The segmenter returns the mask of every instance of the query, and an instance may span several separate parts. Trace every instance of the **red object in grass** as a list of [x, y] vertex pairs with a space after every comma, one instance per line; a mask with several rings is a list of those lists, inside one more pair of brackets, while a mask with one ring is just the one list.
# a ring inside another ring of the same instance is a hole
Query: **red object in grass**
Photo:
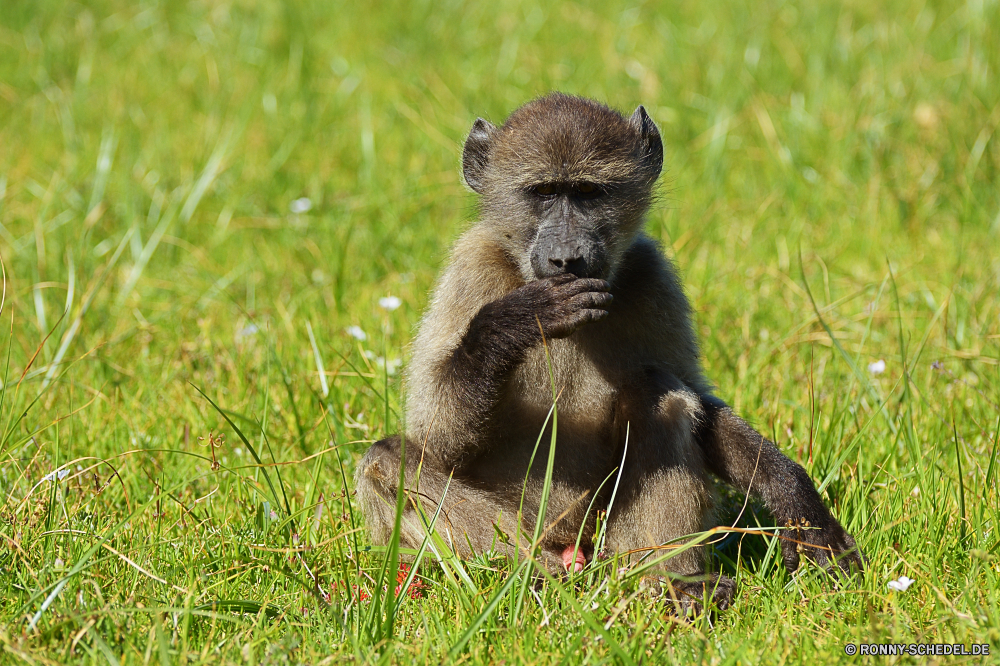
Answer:
[[[423, 598], [430, 587], [415, 575], [409, 586], [407, 592], [412, 599]], [[406, 579], [409, 575], [411, 568], [409, 564], [401, 563], [396, 576], [397, 585], [395, 589], [395, 596], [399, 598], [401, 588]]]
[[[407, 589], [406, 592], [412, 599], [424, 598], [430, 587], [415, 575]], [[400, 563], [396, 576], [396, 585], [394, 591], [395, 597], [399, 598], [402, 587], [410, 573], [411, 565], [404, 563]], [[371, 598], [370, 594], [362, 587], [357, 585], [350, 585], [351, 588], [356, 596], [357, 600], [362, 603], [369, 601]], [[336, 583], [332, 588], [334, 591], [337, 587]]]

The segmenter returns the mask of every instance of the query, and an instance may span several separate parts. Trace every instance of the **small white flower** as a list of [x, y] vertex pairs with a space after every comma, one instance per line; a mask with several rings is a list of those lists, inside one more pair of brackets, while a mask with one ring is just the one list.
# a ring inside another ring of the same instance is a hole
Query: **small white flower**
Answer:
[[896, 580], [889, 581], [887, 585], [891, 589], [901, 592], [905, 592], [915, 581], [915, 580], [903, 575]]
[[297, 214], [305, 213], [312, 209], [313, 204], [310, 199], [306, 197], [302, 197], [291, 202], [290, 207], [291, 212]]
[[370, 350], [366, 350], [364, 354], [366, 358], [372, 361], [380, 368], [385, 368], [389, 375], [394, 375], [401, 365], [401, 359], [397, 358], [387, 360], [383, 357], [378, 355], [374, 352]]
[[276, 511], [272, 509], [270, 512], [269, 517], [271, 521], [276, 521], [280, 518], [279, 517]]
[[360, 327], [356, 326], [351, 326], [346, 329], [346, 331], [349, 335], [360, 341], [364, 341], [367, 339], [367, 335]]
[[238, 337], [248, 337], [256, 334], [259, 330], [258, 326], [252, 323], [243, 328], [237, 333]]
[[63, 560], [62, 559], [57, 557], [54, 562], [54, 568], [58, 570], [64, 568], [65, 564]]
[[398, 297], [392, 296], [388, 296], [378, 299], [379, 306], [388, 311], [392, 311], [396, 309], [401, 306], [401, 301]]
[[886, 369], [886, 364], [884, 360], [881, 359], [868, 365], [868, 371], [873, 375], [878, 375], [883, 373]]
[[70, 474], [70, 470], [66, 469], [61, 469], [56, 471], [51, 472], [43, 477], [42, 481], [50, 481], [61, 480]]

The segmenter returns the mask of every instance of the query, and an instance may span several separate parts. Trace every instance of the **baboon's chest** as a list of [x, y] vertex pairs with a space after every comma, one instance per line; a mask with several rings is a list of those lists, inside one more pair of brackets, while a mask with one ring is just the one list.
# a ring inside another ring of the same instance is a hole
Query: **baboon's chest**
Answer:
[[534, 348], [516, 373], [517, 390], [523, 393], [525, 397], [551, 405], [553, 386], [559, 398], [559, 407], [567, 411], [600, 409], [613, 400], [622, 379], [620, 369], [610, 367], [591, 355], [582, 347], [565, 340], [555, 340], [549, 342], [547, 362], [545, 347]]
[[[582, 348], [565, 340], [549, 341], [547, 361], [545, 347], [537, 347], [530, 352], [509, 382], [503, 403], [509, 410], [511, 415], [520, 414], [518, 421], [524, 421], [524, 415], [532, 414], [523, 425], [528, 426], [529, 422], [540, 427], [553, 404], [553, 395], [557, 396], [559, 428], [585, 431], [597, 435], [611, 420], [619, 390], [620, 375], [604, 367]], [[514, 426], [517, 422], [507, 421], [506, 426]]]
[[[580, 348], [563, 340], [549, 342], [552, 375], [543, 348], [534, 349], [507, 383], [491, 422], [489, 437], [491, 443], [480, 465], [493, 477], [509, 475], [512, 481], [522, 482], [536, 443], [540, 443], [543, 457], [551, 436], [552, 428], [553, 383], [557, 397], [557, 439], [555, 476], [559, 484], [575, 488], [590, 488], [601, 481], [611, 467], [620, 439], [615, 431], [615, 416], [620, 391], [613, 377]], [[539, 464], [534, 473], [544, 473], [544, 464]]]

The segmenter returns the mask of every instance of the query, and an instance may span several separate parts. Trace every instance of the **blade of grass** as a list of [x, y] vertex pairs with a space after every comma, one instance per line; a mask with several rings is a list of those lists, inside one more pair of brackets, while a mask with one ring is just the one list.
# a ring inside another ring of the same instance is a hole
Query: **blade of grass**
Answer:
[[598, 634], [608, 647], [623, 664], [636, 664], [633, 659], [604, 627], [602, 623], [595, 620], [592, 614], [585, 610], [570, 590], [572, 589], [562, 584], [541, 566], [537, 566], [538, 570], [546, 579], [562, 600], [572, 608], [580, 618], [593, 633]]
[[598, 551], [603, 550], [605, 541], [608, 519], [611, 515], [623, 471], [628, 448], [630, 429], [630, 422], [626, 422], [626, 436], [623, 450], [622, 459], [619, 465], [615, 483], [601, 529], [595, 547]]
[[210, 398], [197, 386], [189, 382], [189, 384], [205, 398], [212, 406], [229, 424], [246, 447], [264, 475], [266, 483], [271, 493], [271, 500], [277, 505], [279, 501], [279, 497], [269, 475], [266, 467], [262, 461], [256, 450], [242, 431], [228, 415]]
[[523, 580], [529, 576], [528, 568], [531, 558], [524, 558], [509, 575], [507, 579], [498, 591], [491, 598], [483, 609], [472, 621], [465, 631], [450, 649], [448, 653], [449, 659], [455, 659], [468, 642], [472, 638], [482, 625], [492, 614], [503, 599], [518, 580]]
[[44, 612], [71, 579], [81, 573], [87, 566], [94, 554], [103, 548], [105, 543], [112, 538], [149, 507], [155, 504], [157, 500], [168, 496], [198, 479], [186, 479], [179, 482], [170, 488], [151, 495], [147, 501], [137, 506], [105, 532], [99, 535], [95, 543], [82, 553], [71, 568], [55, 582], [43, 587], [31, 594], [18, 610], [17, 615], [24, 616], [30, 606], [38, 599], [45, 595], [46, 599], [39, 610], [28, 623], [29, 630], [33, 630]]
[[114, 159], [114, 152], [118, 142], [113, 126], [107, 126], [103, 131], [96, 165], [94, 181], [90, 200], [86, 209], [88, 215], [98, 206], [103, 199], [109, 175]]
[[[119, 307], [123, 305], [140, 279], [148, 264], [175, 217], [177, 212], [178, 203], [173, 201], [162, 215], [157, 226], [144, 246], [117, 297], [116, 303]], [[136, 227], [131, 227], [129, 236]]]
[[952, 421], [956, 459], [958, 471], [957, 471], [959, 490], [960, 520], [960, 542], [964, 545], [966, 538], [966, 508], [964, 482], [964, 477], [962, 467], [960, 442], [957, 432], [957, 426], [953, 417]]
[[327, 398], [329, 394], [329, 389], [326, 378], [323, 361], [316, 342], [311, 323], [307, 320], [306, 325], [307, 332], [312, 347], [314, 358], [321, 386], [323, 400]]
[[125, 234], [108, 263], [94, 282], [83, 302], [79, 311], [68, 329], [64, 334], [57, 352], [50, 363], [41, 387], [40, 392], [44, 392], [51, 382], [65, 354], [80, 328], [83, 318], [89, 310], [100, 287], [118, 261], [133, 232], [131, 227]]
[[987, 471], [984, 480], [984, 497], [986, 492], [988, 492], [995, 470], [995, 465], [997, 458], [998, 444], [1000, 444], [1000, 416], [998, 416], [997, 424], [995, 433], [993, 446]]
[[[430, 544], [431, 536], [435, 530], [436, 524], [443, 508], [445, 500], [451, 481], [450, 476], [442, 492], [442, 496], [438, 504], [433, 517], [425, 527], [425, 535], [415, 556], [413, 564], [410, 568], [408, 575], [400, 587], [400, 592], [392, 612], [394, 616], [398, 615], [399, 611], [406, 596], [406, 592], [409, 588], [412, 581], [416, 574], [425, 552]], [[418, 505], [418, 511], [423, 519], [423, 513]]]
[[[860, 370], [856, 364], [837, 339], [832, 330], [823, 317], [811, 291], [808, 280], [806, 277], [800, 247], [799, 252], [799, 261], [801, 278], [815, 315], [837, 351], [845, 361], [855, 377], [877, 405], [882, 405], [884, 401], [866, 376]], [[885, 413], [885, 420], [893, 435], [897, 433], [897, 427], [894, 421]]]
[[[382, 608], [388, 609], [395, 590], [390, 585], [397, 575], [399, 560], [399, 550], [403, 513], [405, 505], [405, 436], [400, 437], [400, 467], [397, 487], [394, 522], [385, 557], [378, 572], [372, 597], [372, 602], [364, 633], [370, 636], [373, 643], [378, 643], [385, 639], [391, 639], [394, 620], [392, 613], [386, 612], [386, 616], [383, 620]], [[390, 569], [393, 574], [389, 576]]]
[[538, 325], [541, 333], [550, 381], [550, 387], [552, 398], [552, 425], [549, 448], [544, 478], [536, 516], [534, 532], [529, 548], [528, 556], [531, 563], [525, 570], [514, 606], [513, 619], [515, 626], [520, 624], [522, 619], [521, 613], [523, 609], [528, 585], [533, 573], [535, 553], [539, 545], [544, 530], [545, 516], [551, 489], [555, 455], [558, 424], [558, 410], [557, 405], [558, 395], [556, 391], [554, 373], [544, 332], [539, 321]]

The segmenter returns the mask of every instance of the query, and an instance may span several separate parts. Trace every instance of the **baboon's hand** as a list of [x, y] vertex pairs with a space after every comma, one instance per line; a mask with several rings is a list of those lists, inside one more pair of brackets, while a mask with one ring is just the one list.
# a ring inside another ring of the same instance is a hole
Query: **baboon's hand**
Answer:
[[781, 533], [782, 558], [786, 569], [790, 572], [796, 571], [800, 563], [800, 556], [803, 555], [832, 572], [849, 574], [853, 571], [864, 571], [865, 558], [852, 536], [847, 533], [832, 516], [828, 524], [821, 526], [808, 525], [808, 521], [800, 521], [794, 524], [790, 521]]
[[531, 282], [512, 292], [508, 297], [520, 304], [536, 328], [541, 324], [541, 332], [548, 338], [565, 338], [581, 326], [604, 318], [608, 313], [606, 309], [612, 300], [609, 283], [603, 280], [590, 278], [579, 278], [571, 274], [567, 274]]
[[508, 370], [521, 361], [526, 350], [541, 342], [543, 334], [546, 338], [565, 338], [581, 326], [607, 316], [607, 307], [612, 299], [607, 282], [599, 279], [579, 278], [573, 275], [562, 275], [531, 282], [484, 306], [472, 320], [460, 346], [456, 351], [459, 371], [464, 372], [462, 362], [468, 361], [469, 372], [480, 374]]

